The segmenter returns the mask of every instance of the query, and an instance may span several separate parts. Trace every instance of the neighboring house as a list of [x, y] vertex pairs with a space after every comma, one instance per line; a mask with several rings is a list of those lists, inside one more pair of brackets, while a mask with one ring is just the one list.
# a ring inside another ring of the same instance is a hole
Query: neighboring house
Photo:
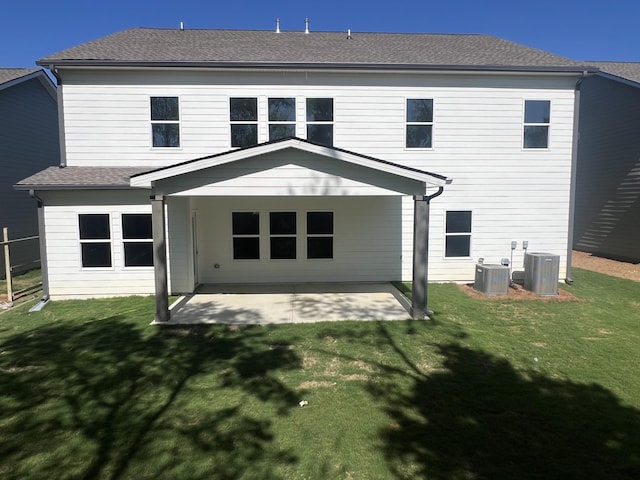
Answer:
[[640, 63], [589, 62], [600, 68], [600, 72], [585, 79], [581, 84], [580, 123], [576, 185], [574, 248], [610, 258], [640, 262]]
[[48, 169], [18, 183], [18, 188], [34, 190], [41, 201], [47, 256], [48, 293], [55, 298], [157, 293], [157, 319], [168, 319], [165, 293], [189, 293], [202, 283], [228, 283], [414, 281], [414, 317], [423, 315], [427, 274], [430, 281], [472, 282], [477, 259], [493, 264], [511, 255], [511, 241], [518, 241], [513, 263], [523, 264], [522, 241], [528, 241], [529, 250], [561, 255], [560, 277], [564, 276], [571, 249], [569, 228], [576, 84], [589, 66], [491, 36], [317, 32], [130, 29], [40, 59], [59, 80], [64, 137], [63, 168]]
[[[26, 176], [31, 175], [44, 168], [59, 163], [59, 139], [56, 89], [43, 69], [10, 68], [0, 68], [0, 228], [8, 227], [10, 239], [38, 236], [38, 223], [35, 203], [26, 192], [14, 190], [13, 185]], [[11, 244], [11, 262], [16, 272], [31, 269], [39, 266], [40, 252], [37, 239], [23, 242]], [[5, 278], [4, 254], [0, 254], [0, 277]]]

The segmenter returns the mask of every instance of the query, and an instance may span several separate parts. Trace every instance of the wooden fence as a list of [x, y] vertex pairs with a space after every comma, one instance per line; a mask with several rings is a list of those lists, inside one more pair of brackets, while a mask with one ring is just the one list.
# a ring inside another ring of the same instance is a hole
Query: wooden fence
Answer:
[[10, 245], [22, 242], [38, 240], [40, 236], [33, 236], [14, 239], [10, 240], [7, 226], [3, 228], [3, 235], [1, 245], [3, 246], [4, 254], [5, 276], [6, 282], [7, 300], [10, 305], [19, 296], [35, 291], [41, 287], [41, 282], [16, 291], [13, 290], [13, 272], [17, 269], [25, 271], [36, 267], [40, 264], [40, 259], [36, 259], [25, 264], [15, 265], [11, 264], [11, 254]]

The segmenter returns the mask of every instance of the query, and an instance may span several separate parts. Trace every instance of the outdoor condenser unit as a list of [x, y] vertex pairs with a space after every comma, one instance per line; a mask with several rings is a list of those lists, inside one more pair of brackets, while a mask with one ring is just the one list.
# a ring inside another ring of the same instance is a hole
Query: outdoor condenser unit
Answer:
[[547, 253], [525, 253], [524, 271], [524, 288], [537, 294], [541, 295], [558, 296], [559, 265], [560, 261], [560, 256]]
[[487, 295], [498, 295], [507, 294], [510, 282], [509, 267], [496, 264], [483, 264], [477, 263], [475, 269], [475, 274], [474, 289]]

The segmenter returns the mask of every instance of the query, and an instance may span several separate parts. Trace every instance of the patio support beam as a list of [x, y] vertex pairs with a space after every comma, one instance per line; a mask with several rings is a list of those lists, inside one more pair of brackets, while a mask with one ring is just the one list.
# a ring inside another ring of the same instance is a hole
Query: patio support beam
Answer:
[[168, 302], [168, 286], [167, 263], [166, 247], [165, 228], [166, 221], [165, 216], [165, 197], [162, 195], [151, 195], [152, 213], [153, 254], [155, 280], [155, 322], [167, 322], [170, 318], [170, 314]]
[[430, 200], [442, 194], [444, 187], [439, 187], [438, 191], [434, 194], [430, 196], [418, 195], [414, 196], [414, 215], [413, 238], [413, 263], [412, 286], [412, 304], [410, 314], [413, 319], [422, 319], [433, 316], [434, 312], [427, 308], [428, 302], [428, 262], [429, 240], [429, 218]]

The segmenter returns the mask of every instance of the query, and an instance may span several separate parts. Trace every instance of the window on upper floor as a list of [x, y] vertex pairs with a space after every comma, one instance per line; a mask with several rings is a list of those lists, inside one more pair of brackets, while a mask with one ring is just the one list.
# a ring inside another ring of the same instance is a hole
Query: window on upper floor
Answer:
[[295, 98], [268, 98], [269, 141], [295, 136], [296, 106]]
[[550, 114], [550, 100], [525, 100], [524, 109], [524, 123], [523, 146], [526, 149], [541, 148], [548, 148], [549, 138]]
[[472, 211], [446, 211], [445, 241], [445, 257], [470, 257], [471, 232], [472, 224]]
[[253, 97], [247, 98], [230, 98], [231, 147], [244, 147], [258, 144], [258, 115], [257, 98]]
[[153, 249], [152, 226], [152, 218], [151, 214], [122, 214], [122, 230], [124, 257], [124, 267], [148, 267], [153, 266]]
[[112, 267], [112, 262], [111, 243], [110, 218], [109, 214], [79, 214], [78, 216], [80, 245], [81, 249], [81, 261], [82, 267]]
[[327, 146], [333, 146], [333, 129], [334, 115], [333, 98], [306, 98], [306, 105], [307, 135], [307, 140], [319, 144]]
[[150, 102], [152, 138], [152, 147], [180, 147], [179, 102], [178, 97], [151, 97]]
[[406, 148], [432, 148], [433, 115], [433, 99], [407, 99], [406, 108]]

